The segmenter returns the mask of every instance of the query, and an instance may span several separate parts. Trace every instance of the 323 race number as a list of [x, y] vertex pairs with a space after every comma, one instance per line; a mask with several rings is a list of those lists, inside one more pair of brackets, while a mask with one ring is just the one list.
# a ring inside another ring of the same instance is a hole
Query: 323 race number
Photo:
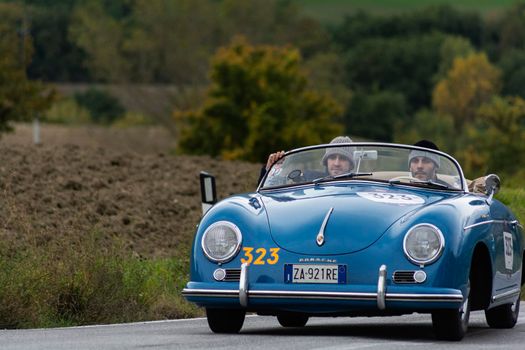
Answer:
[[280, 248], [269, 248], [269, 253], [266, 248], [243, 247], [244, 257], [245, 258], [241, 258], [241, 263], [245, 263], [249, 265], [253, 263], [255, 265], [261, 265], [268, 264], [272, 265], [277, 263], [279, 259], [278, 250], [279, 252]]

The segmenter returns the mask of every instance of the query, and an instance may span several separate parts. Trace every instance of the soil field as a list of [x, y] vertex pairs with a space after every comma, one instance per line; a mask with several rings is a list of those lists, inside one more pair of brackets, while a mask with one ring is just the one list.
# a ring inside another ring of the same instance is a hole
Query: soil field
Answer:
[[219, 199], [234, 193], [250, 191], [254, 189], [261, 165], [242, 162], [227, 162], [205, 157], [172, 155], [171, 151], [173, 140], [169, 133], [161, 129], [150, 128], [113, 130], [101, 128], [88, 128], [42, 127], [42, 144], [38, 146], [32, 144], [31, 128], [27, 125], [19, 125], [15, 133], [2, 136], [0, 140], [0, 240], [21, 243], [27, 240], [44, 245], [51, 240], [71, 235], [82, 235], [96, 231], [108, 237], [116, 237], [140, 256], [151, 257], [185, 254], [201, 214], [198, 176], [201, 169], [216, 175]]

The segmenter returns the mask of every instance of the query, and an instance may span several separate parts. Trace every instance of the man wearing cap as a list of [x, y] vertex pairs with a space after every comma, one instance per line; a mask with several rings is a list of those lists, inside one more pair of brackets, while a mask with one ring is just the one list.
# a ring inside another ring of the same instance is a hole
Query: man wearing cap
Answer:
[[[326, 168], [327, 174], [335, 176], [351, 171], [354, 167], [354, 164], [351, 147], [333, 147], [326, 149], [325, 154], [322, 159], [322, 163]], [[345, 143], [350, 143], [353, 141], [347, 136], [338, 136], [331, 141], [330, 144]]]
[[[440, 183], [447, 184], [442, 181], [437, 179], [437, 171], [440, 165], [440, 156], [434, 153], [421, 150], [412, 150], [409, 155], [408, 163], [412, 176], [420, 180], [426, 181], [431, 180]], [[433, 142], [426, 140], [421, 140], [413, 145], [435, 150], [439, 150], [437, 146]]]
[[[326, 175], [337, 175], [352, 171], [354, 164], [351, 147], [334, 147], [332, 148], [327, 148], [321, 162], [326, 168]], [[260, 183], [267, 172], [272, 166], [275, 163], [284, 156], [285, 152], [283, 150], [269, 155], [266, 166], [261, 169], [261, 171], [258, 183]], [[329, 144], [346, 143], [351, 143], [352, 141], [350, 137], [346, 136], [336, 136]], [[317, 174], [313, 177], [324, 176], [321, 174]]]

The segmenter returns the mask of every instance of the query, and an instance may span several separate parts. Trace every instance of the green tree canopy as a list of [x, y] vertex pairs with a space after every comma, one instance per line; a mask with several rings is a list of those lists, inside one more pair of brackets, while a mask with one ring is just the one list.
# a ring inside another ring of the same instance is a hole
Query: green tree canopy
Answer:
[[350, 16], [346, 16], [343, 22], [333, 30], [334, 40], [342, 47], [347, 50], [354, 46], [363, 40], [375, 37], [382, 38], [402, 37], [427, 34], [434, 32], [438, 32], [465, 37], [477, 46], [479, 46], [481, 42], [483, 30], [483, 22], [481, 17], [478, 13], [459, 11], [448, 4], [447, 5], [432, 6], [419, 10], [397, 15], [387, 16], [376, 16], [363, 12], [359, 12]]
[[476, 117], [476, 122], [467, 127], [465, 145], [469, 145], [461, 150], [458, 155], [466, 172], [478, 176], [493, 172], [508, 175], [513, 175], [522, 170], [525, 166], [525, 100], [519, 97], [510, 97], [504, 98], [496, 96], [479, 108]]
[[395, 129], [395, 141], [400, 143], [411, 144], [419, 140], [424, 139], [432, 140], [442, 150], [453, 154], [456, 148], [457, 138], [450, 136], [455, 135], [456, 131], [454, 127], [454, 120], [449, 114], [440, 114], [428, 109], [422, 109], [416, 113], [414, 117], [409, 120], [396, 120], [394, 125]]
[[361, 91], [357, 91], [353, 95], [346, 109], [344, 116], [345, 134], [355, 135], [379, 141], [388, 142], [393, 141], [394, 131], [394, 125], [398, 122], [406, 121], [408, 119], [407, 108], [404, 95], [400, 93], [389, 91], [383, 91], [372, 93], [365, 93]]
[[295, 49], [259, 45], [251, 46], [241, 39], [237, 39], [230, 46], [220, 49], [213, 59], [211, 74], [212, 84], [208, 98], [202, 110], [174, 114], [180, 125], [179, 148], [182, 152], [198, 154], [208, 154], [229, 159], [243, 159], [253, 161], [263, 161], [272, 151], [325, 142], [342, 131], [342, 126], [336, 122], [341, 110], [333, 99], [308, 89], [307, 79], [301, 68], [301, 58], [299, 52]]
[[498, 63], [498, 66], [502, 72], [503, 83], [502, 94], [513, 96], [519, 96], [525, 99], [525, 50], [514, 49], [508, 51], [501, 59]]
[[463, 58], [459, 57], [454, 60], [452, 68], [448, 72], [446, 77], [437, 84], [433, 92], [433, 105], [436, 111], [443, 114], [449, 114], [454, 117], [455, 125], [459, 130], [467, 123], [473, 121], [477, 110], [482, 104], [489, 101], [493, 96], [498, 94], [501, 88], [500, 71], [488, 61], [487, 56], [483, 53], [475, 53]]
[[25, 69], [30, 60], [32, 48], [29, 36], [19, 36], [18, 32], [27, 30], [27, 25], [24, 14], [23, 8], [15, 4], [0, 4], [0, 57], [0, 133], [11, 130], [10, 122], [30, 119], [37, 113], [46, 109], [50, 104], [52, 96], [48, 91], [47, 95], [42, 85], [28, 80], [26, 76]]
[[327, 32], [316, 22], [303, 17], [294, 2], [283, 0], [123, 0], [108, 1], [86, 0], [78, 2], [73, 11], [69, 33], [73, 45], [82, 49], [87, 55], [85, 62], [92, 77], [101, 82], [122, 82], [199, 84], [208, 83], [207, 71], [210, 58], [217, 48], [228, 43], [236, 35], [244, 36], [253, 43], [282, 45], [292, 42], [302, 50], [306, 55], [310, 56], [328, 47], [330, 38]]
[[438, 33], [405, 37], [367, 39], [362, 41], [349, 51], [346, 67], [348, 74], [347, 81], [351, 89], [363, 89], [368, 91], [383, 90], [391, 90], [405, 95], [410, 111], [416, 110], [429, 105], [431, 100], [431, 90], [434, 84], [433, 77], [436, 73], [440, 64], [440, 52], [441, 46], [446, 36]]

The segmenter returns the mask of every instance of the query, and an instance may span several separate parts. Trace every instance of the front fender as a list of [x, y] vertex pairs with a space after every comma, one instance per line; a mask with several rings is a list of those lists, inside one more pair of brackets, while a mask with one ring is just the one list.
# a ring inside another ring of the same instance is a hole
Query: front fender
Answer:
[[190, 263], [190, 276], [192, 281], [203, 282], [212, 281], [212, 275], [214, 270], [219, 267], [226, 268], [238, 268], [241, 264], [240, 260], [242, 254], [239, 254], [230, 261], [223, 264], [218, 264], [207, 259], [203, 252], [201, 243], [203, 234], [208, 227], [215, 222], [220, 221], [229, 221], [233, 223], [240, 229], [242, 237], [241, 247], [253, 245], [252, 242], [257, 242], [258, 246], [271, 246], [275, 245], [269, 233], [269, 227], [266, 213], [258, 194], [243, 194], [230, 197], [218, 203], [211, 208], [202, 219], [199, 225], [194, 239]]

